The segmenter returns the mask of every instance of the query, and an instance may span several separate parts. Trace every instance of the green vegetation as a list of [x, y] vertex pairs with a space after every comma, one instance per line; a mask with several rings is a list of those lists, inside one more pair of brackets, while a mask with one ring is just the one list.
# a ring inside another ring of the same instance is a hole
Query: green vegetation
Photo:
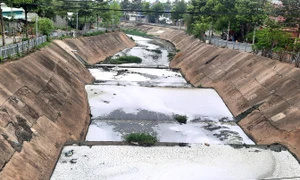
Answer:
[[40, 49], [52, 43], [47, 41], [35, 47], [35, 49]]
[[174, 57], [176, 54], [171, 52], [169, 52], [167, 58], [168, 56], [169, 60], [170, 62]]
[[38, 27], [39, 33], [43, 34], [44, 35], [48, 35], [46, 36], [50, 35], [51, 32], [55, 29], [53, 23], [54, 22], [50, 19], [46, 18], [39, 18], [38, 21]]
[[180, 50], [181, 49], [176, 49], [176, 52], [179, 52]]
[[95, 36], [100, 35], [105, 33], [101, 31], [97, 31], [97, 32], [88, 33], [83, 35], [83, 36], [87, 37], [91, 36]]
[[202, 88], [202, 85], [201, 84], [196, 87], [198, 88]]
[[181, 124], [186, 124], [187, 120], [187, 116], [185, 115], [180, 115], [176, 114], [174, 117], [175, 120]]
[[28, 38], [22, 38], [22, 41], [28, 41], [30, 39]]
[[65, 26], [60, 27], [62, 26], [54, 26], [55, 31], [56, 30], [59, 30], [70, 31], [74, 29], [69, 26], [65, 27]]
[[134, 56], [122, 56], [120, 57], [116, 58], [118, 59], [111, 59], [110, 58], [109, 63], [113, 64], [117, 64], [130, 63], [141, 63], [142, 61], [142, 59], [138, 57]]
[[152, 35], [149, 35], [144, 32], [137, 30], [133, 29], [133, 30], [126, 29], [122, 29], [123, 32], [127, 34], [132, 35], [146, 37], [152, 37]]
[[74, 38], [71, 36], [62, 35], [62, 36], [58, 38], [61, 40], [68, 38]]
[[156, 137], [149, 134], [143, 133], [132, 133], [126, 136], [125, 137], [125, 141], [129, 143], [138, 143], [138, 145], [143, 146], [150, 146], [154, 145], [157, 141], [157, 138]]

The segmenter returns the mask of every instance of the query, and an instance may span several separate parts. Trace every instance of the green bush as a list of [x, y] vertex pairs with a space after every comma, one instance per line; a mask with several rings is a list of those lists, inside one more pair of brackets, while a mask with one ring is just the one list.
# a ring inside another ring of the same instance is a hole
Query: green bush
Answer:
[[30, 39], [28, 38], [22, 38], [22, 41], [26, 41]]
[[174, 58], [175, 54], [176, 53], [169, 52], [168, 55], [169, 61], [170, 61]]
[[48, 35], [55, 29], [53, 23], [53, 21], [51, 19], [47, 18], [39, 18], [38, 21], [38, 25], [39, 33], [40, 33], [44, 35]]
[[95, 36], [100, 35], [105, 33], [101, 31], [97, 31], [99, 32], [95, 32], [84, 34], [83, 36], [87, 37], [91, 36]]
[[138, 143], [138, 145], [143, 146], [150, 146], [154, 145], [157, 141], [157, 138], [156, 137], [149, 134], [143, 133], [132, 133], [126, 136], [125, 137], [125, 141], [129, 143]]
[[130, 63], [141, 63], [142, 61], [142, 59], [138, 57], [134, 56], [122, 56], [116, 59], [111, 59], [110, 58], [109, 63], [113, 64], [117, 64]]
[[38, 45], [39, 46], [34, 47], [37, 49], [40, 49], [52, 43], [47, 41], [43, 43]]
[[186, 124], [187, 120], [187, 116], [185, 115], [175, 115], [174, 117], [176, 121], [180, 123], [181, 124]]

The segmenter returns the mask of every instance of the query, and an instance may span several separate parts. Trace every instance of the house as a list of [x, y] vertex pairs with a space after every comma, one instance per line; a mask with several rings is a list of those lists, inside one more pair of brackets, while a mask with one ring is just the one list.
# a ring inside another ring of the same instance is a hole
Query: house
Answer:
[[6, 6], [4, 3], [1, 3], [1, 6], [3, 18], [8, 19], [14, 18], [15, 19], [21, 19], [25, 20], [25, 12], [23, 8], [15, 8]]

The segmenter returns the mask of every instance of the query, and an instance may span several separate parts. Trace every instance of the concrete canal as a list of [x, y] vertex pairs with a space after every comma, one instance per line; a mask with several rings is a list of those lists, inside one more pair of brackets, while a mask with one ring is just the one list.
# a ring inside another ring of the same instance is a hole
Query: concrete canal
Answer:
[[[236, 123], [233, 116], [216, 91], [212, 89], [196, 88], [187, 83], [180, 73], [175, 70], [168, 69], [168, 52], [173, 49], [165, 46], [163, 41], [132, 36], [136, 41], [137, 47], [117, 53], [113, 58], [126, 55], [133, 55], [142, 58], [142, 64], [101, 65], [95, 66], [89, 70], [96, 80], [94, 84], [86, 86], [92, 116], [85, 142], [81, 142], [77, 144], [69, 143], [63, 149], [52, 178], [53, 180], [74, 179], [151, 179], [155, 180], [160, 179], [264, 179], [285, 178], [290, 179], [299, 178], [300, 169], [297, 161], [287, 150], [279, 145], [265, 146], [257, 146], [241, 129]], [[159, 142], [153, 147], [147, 147], [129, 146], [121, 142], [126, 135], [136, 132], [152, 134], [157, 137]], [[177, 115], [186, 116], [187, 124], [181, 124], [175, 120]]]
[[[172, 45], [163, 40], [143, 38], [136, 36], [131, 36], [136, 42], [137, 46], [133, 48], [123, 50], [112, 57], [113, 59], [122, 56], [136, 56], [142, 59], [141, 64], [121, 64], [120, 67], [101, 67], [89, 69], [96, 80], [95, 84], [86, 86], [92, 115], [91, 124], [86, 139], [88, 141], [122, 141], [123, 137], [131, 132], [148, 133], [157, 136], [160, 142], [206, 143], [223, 144], [254, 144], [244, 133], [235, 122], [232, 115], [216, 92], [212, 89], [195, 88], [188, 84], [178, 71], [167, 69], [169, 61], [168, 54], [175, 51]], [[181, 124], [174, 119], [176, 115], [187, 116], [187, 124]], [[157, 66], [160, 68], [152, 68]]]

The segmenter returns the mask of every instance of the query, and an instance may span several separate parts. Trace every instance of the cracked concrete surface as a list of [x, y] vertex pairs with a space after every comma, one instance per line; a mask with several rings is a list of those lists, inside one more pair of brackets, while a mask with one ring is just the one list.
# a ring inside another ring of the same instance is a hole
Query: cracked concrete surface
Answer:
[[[89, 114], [90, 112], [84, 85], [93, 82], [94, 79], [84, 65], [79, 62], [71, 51], [72, 47], [67, 43], [72, 42], [76, 45], [80, 55], [85, 58], [83, 52], [88, 52], [86, 46], [81, 46], [81, 43], [97, 44], [99, 46], [94, 47], [93, 57], [98, 56], [103, 58], [116, 52], [110, 50], [112, 49], [121, 50], [127, 47], [131, 47], [135, 44], [122, 33], [115, 32], [98, 36], [76, 39], [67, 39], [63, 41], [57, 40], [48, 46], [25, 57], [17, 61], [6, 62], [0, 66], [0, 175], [0, 179], [10, 180], [27, 179], [49, 179], [62, 146], [67, 140], [83, 140], [85, 136], [90, 120]], [[87, 62], [92, 62], [97, 60], [87, 58]], [[101, 44], [101, 40], [106, 38], [105, 44]], [[99, 49], [99, 52], [95, 51], [95, 48]]]

